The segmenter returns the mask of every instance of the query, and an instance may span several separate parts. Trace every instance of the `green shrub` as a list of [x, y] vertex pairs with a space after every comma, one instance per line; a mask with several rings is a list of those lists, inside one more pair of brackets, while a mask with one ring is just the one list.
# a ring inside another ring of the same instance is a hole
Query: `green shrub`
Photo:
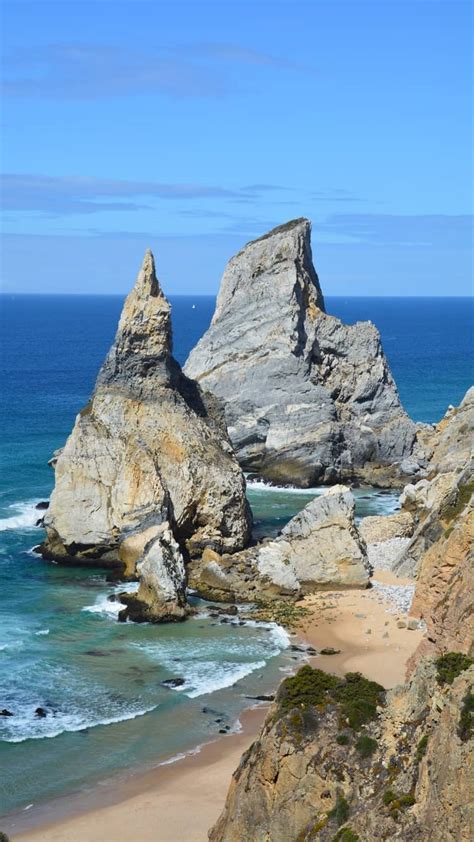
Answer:
[[384, 794], [382, 799], [385, 806], [388, 806], [392, 818], [395, 819], [398, 817], [400, 810], [403, 810], [415, 804], [415, 798], [413, 792], [405, 793], [396, 793], [391, 790], [387, 790]]
[[342, 795], [338, 794], [336, 800], [336, 805], [332, 810], [328, 812], [328, 818], [335, 820], [338, 826], [342, 825], [346, 822], [350, 812], [349, 805], [346, 799]]
[[346, 827], [340, 829], [336, 835], [332, 838], [331, 842], [359, 842], [360, 838], [350, 827]]
[[344, 681], [339, 684], [336, 694], [337, 701], [341, 703], [341, 713], [347, 720], [350, 727], [355, 730], [359, 730], [362, 725], [375, 718], [377, 706], [381, 704], [384, 696], [384, 689], [381, 685], [367, 679], [359, 673], [347, 673]]
[[9, 837], [5, 833], [0, 831], [0, 842], [9, 842]]
[[378, 746], [378, 742], [367, 735], [361, 735], [357, 741], [355, 745], [356, 749], [363, 758], [370, 757], [376, 750]]
[[385, 691], [381, 685], [367, 679], [359, 673], [348, 673], [343, 680], [318, 669], [313, 669], [310, 665], [305, 665], [294, 675], [284, 680], [281, 684], [277, 699], [279, 706], [279, 714], [283, 715], [295, 707], [304, 707], [312, 706], [324, 709], [329, 704], [339, 705], [341, 723], [346, 723], [354, 730], [359, 730], [361, 726], [375, 718], [377, 711], [377, 706], [382, 703]]
[[466, 742], [472, 738], [474, 730], [474, 694], [469, 690], [463, 700], [463, 704], [461, 711], [458, 729], [458, 735], [463, 742]]
[[299, 834], [295, 842], [315, 842], [320, 831], [324, 829], [328, 822], [328, 818], [327, 815], [320, 819], [316, 819], [309, 823]]
[[336, 737], [336, 742], [340, 745], [348, 745], [349, 743], [349, 736], [346, 734], [338, 734]]
[[468, 656], [461, 653], [453, 652], [444, 654], [436, 660], [437, 674], [437, 680], [440, 685], [452, 684], [454, 679], [473, 664], [473, 660]]
[[416, 800], [412, 793], [407, 793], [399, 796], [397, 800], [398, 807], [403, 807], [401, 808], [412, 806], [415, 804]]
[[279, 709], [284, 713], [295, 707], [311, 705], [315, 706], [324, 705], [332, 701], [331, 691], [333, 691], [339, 682], [337, 678], [318, 669], [313, 669], [310, 665], [305, 665], [294, 675], [282, 681], [278, 695]]
[[419, 764], [426, 753], [428, 741], [428, 735], [424, 735], [418, 743], [416, 753], [416, 760]]

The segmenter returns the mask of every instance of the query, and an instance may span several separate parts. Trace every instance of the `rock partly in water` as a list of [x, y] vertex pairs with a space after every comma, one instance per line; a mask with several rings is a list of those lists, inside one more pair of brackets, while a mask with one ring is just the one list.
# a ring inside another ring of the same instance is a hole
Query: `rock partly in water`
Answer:
[[201, 559], [190, 564], [190, 585], [207, 598], [227, 600], [234, 599], [253, 600], [257, 598], [278, 598], [282, 596], [301, 596], [306, 593], [329, 588], [367, 587], [370, 573], [365, 546], [358, 533], [354, 520], [355, 504], [351, 492], [345, 486], [333, 486], [323, 495], [314, 499], [286, 525], [279, 536], [231, 556], [221, 556], [206, 552]]
[[233, 454], [216, 401], [185, 376], [172, 356], [170, 306], [158, 284], [152, 253], [147, 251], [135, 285], [125, 303], [114, 343], [100, 371], [91, 401], [80, 413], [64, 448], [54, 455], [55, 486], [45, 518], [47, 538], [41, 549], [45, 556], [74, 562], [100, 559], [101, 563], [121, 564], [119, 548], [132, 570], [138, 559], [124, 542], [131, 533], [143, 532], [168, 520], [183, 550], [191, 555], [199, 554], [206, 545], [222, 551], [232, 551], [242, 548], [248, 540], [250, 519], [242, 473]]
[[229, 434], [241, 464], [269, 480], [305, 486], [356, 478], [379, 484], [398, 482], [404, 471], [420, 476], [420, 465], [409, 459], [417, 430], [404, 411], [382, 349], [378, 331], [369, 321], [348, 326], [325, 312], [324, 299], [312, 261], [309, 220], [297, 219], [273, 230], [249, 244], [229, 262], [224, 273], [214, 315], [210, 327], [188, 358], [184, 371], [223, 401]]
[[130, 619], [136, 622], [150, 622], [154, 623], [180, 621], [185, 619], [187, 614], [186, 579], [184, 560], [167, 522], [158, 527], [157, 533], [147, 544], [143, 554], [137, 564], [136, 570], [140, 584], [137, 594], [121, 595], [121, 602], [127, 606], [120, 616], [120, 620]]

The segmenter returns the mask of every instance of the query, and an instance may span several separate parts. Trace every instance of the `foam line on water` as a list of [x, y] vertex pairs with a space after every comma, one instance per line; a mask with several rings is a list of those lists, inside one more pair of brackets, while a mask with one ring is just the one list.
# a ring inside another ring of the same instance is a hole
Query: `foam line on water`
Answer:
[[51, 714], [44, 718], [37, 719], [34, 714], [35, 706], [30, 706], [21, 713], [16, 712], [14, 716], [5, 720], [0, 739], [12, 743], [20, 743], [30, 739], [54, 738], [65, 732], [77, 732], [91, 728], [113, 724], [135, 719], [145, 715], [155, 709], [158, 705], [153, 705], [142, 709], [125, 711], [123, 713], [95, 719], [89, 718], [80, 713]]
[[0, 531], [15, 530], [27, 530], [37, 528], [36, 523], [42, 516], [41, 512], [35, 508], [39, 500], [12, 503], [8, 508], [12, 512], [11, 516], [0, 519]]
[[230, 663], [223, 663], [217, 664], [213, 662], [203, 662], [195, 666], [189, 679], [186, 684], [175, 688], [177, 692], [183, 692], [190, 698], [196, 698], [203, 695], [211, 694], [219, 690], [232, 686], [242, 679], [256, 670], [264, 668], [267, 663], [263, 660], [254, 662], [241, 664]]
[[81, 610], [85, 612], [117, 618], [119, 613], [124, 607], [120, 601], [110, 600], [109, 598], [112, 594], [127, 593], [137, 593], [139, 586], [139, 582], [134, 583], [119, 584], [111, 591], [100, 593], [92, 605], [84, 606]]
[[314, 496], [323, 494], [326, 489], [325, 487], [315, 487], [303, 488], [292, 486], [282, 486], [270, 484], [261, 479], [255, 480], [250, 480], [246, 480], [247, 489], [252, 491], [261, 492], [275, 492], [306, 495], [314, 495]]

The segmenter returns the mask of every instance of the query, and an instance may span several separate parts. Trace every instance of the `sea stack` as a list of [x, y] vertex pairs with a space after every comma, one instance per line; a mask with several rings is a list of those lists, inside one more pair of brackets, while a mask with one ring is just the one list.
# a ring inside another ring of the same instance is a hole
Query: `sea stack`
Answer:
[[[41, 550], [46, 557], [73, 562], [95, 562], [125, 566], [127, 575], [133, 575], [143, 555], [157, 539], [160, 525], [168, 524], [181, 553], [190, 558], [206, 547], [230, 553], [243, 547], [249, 536], [250, 518], [242, 472], [233, 454], [222, 418], [212, 397], [204, 395], [199, 387], [183, 374], [172, 354], [170, 306], [161, 289], [156, 276], [153, 255], [148, 250], [134, 286], [125, 303], [114, 342], [100, 371], [91, 401], [79, 414], [64, 449], [54, 456], [55, 486], [44, 522], [48, 536]], [[159, 557], [155, 547], [151, 557]]]
[[324, 299], [312, 259], [310, 221], [301, 217], [278, 227], [248, 245], [229, 261], [223, 276], [214, 315], [210, 327], [188, 358], [184, 371], [223, 401], [228, 431], [241, 465], [269, 480], [304, 486], [345, 480], [389, 484], [420, 469], [410, 457], [417, 429], [404, 410], [381, 346], [380, 334], [370, 321], [347, 325], [326, 313]]

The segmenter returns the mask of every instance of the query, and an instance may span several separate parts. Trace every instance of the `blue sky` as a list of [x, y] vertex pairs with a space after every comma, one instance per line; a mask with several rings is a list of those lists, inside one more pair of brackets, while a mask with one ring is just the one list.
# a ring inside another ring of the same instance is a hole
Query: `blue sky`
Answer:
[[215, 293], [226, 260], [247, 241], [292, 217], [307, 215], [313, 222], [313, 255], [324, 290], [328, 295], [466, 295], [471, 293], [472, 202], [471, 125], [471, 4], [462, 0], [347, 0], [270, 0], [202, 2], [121, 0], [64, 0], [53, 2], [15, 0], [2, 3], [3, 102], [2, 111], [3, 228], [2, 288], [9, 292], [125, 292], [131, 286], [145, 247], [152, 246], [166, 293]]

